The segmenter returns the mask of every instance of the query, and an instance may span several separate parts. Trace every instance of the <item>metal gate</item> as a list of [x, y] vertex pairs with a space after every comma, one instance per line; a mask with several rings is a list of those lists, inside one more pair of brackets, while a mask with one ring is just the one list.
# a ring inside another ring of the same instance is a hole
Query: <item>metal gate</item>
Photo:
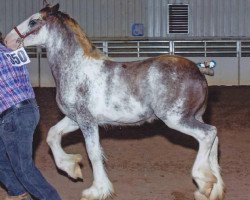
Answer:
[[[156, 40], [143, 40], [137, 41], [133, 40], [129, 41], [114, 41], [93, 41], [94, 45], [114, 60], [119, 61], [125, 61], [140, 60], [159, 55], [164, 54], [178, 55], [186, 57], [195, 62], [202, 62], [213, 59], [217, 62], [217, 64], [214, 77], [207, 77], [209, 85], [250, 85], [250, 41], [231, 40], [209, 41], [178, 41]], [[49, 68], [46, 54], [46, 50], [39, 47], [30, 47], [26, 49], [32, 61], [28, 67], [31, 77], [32, 85], [35, 87], [55, 87], [54, 81]]]

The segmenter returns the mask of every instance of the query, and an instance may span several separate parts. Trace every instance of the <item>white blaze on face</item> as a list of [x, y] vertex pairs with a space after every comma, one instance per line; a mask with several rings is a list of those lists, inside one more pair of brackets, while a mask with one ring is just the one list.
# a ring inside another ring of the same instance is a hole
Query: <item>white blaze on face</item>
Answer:
[[[10, 33], [8, 33], [5, 39], [5, 43], [7, 47], [12, 49], [14, 50], [18, 48], [20, 44], [19, 41], [20, 37], [17, 32], [13, 29]], [[22, 35], [23, 35], [27, 34], [30, 30], [29, 24], [30, 20], [35, 19], [41, 19], [41, 15], [38, 13], [33, 15], [27, 19], [19, 25], [18, 24], [17, 28]], [[36, 43], [41, 42], [41, 39], [38, 39], [38, 38], [31, 35], [28, 36], [28, 37], [24, 39], [24, 46], [39, 45]], [[38, 35], [40, 35], [39, 33]]]

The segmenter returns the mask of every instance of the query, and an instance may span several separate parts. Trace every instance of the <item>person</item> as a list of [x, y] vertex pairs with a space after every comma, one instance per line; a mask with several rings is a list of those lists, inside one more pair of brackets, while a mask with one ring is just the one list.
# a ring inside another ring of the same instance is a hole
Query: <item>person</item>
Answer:
[[32, 150], [33, 136], [40, 117], [38, 107], [35, 99], [35, 95], [29, 79], [29, 75], [26, 65], [16, 66], [15, 67], [5, 54], [12, 51], [4, 45], [2, 34], [0, 34], [0, 181], [6, 188], [8, 195], [5, 200], [32, 200], [32, 196], [40, 200], [61, 200], [57, 192], [45, 179], [35, 165], [32, 158]]

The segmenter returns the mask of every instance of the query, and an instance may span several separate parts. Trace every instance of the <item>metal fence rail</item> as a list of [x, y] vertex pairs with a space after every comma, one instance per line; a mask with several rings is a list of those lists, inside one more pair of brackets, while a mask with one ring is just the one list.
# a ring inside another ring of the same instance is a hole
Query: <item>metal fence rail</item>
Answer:
[[[204, 41], [178, 41], [156, 40], [147, 41], [143, 40], [138, 41], [93, 41], [94, 45], [108, 56], [118, 61], [124, 61], [139, 60], [164, 54], [177, 55], [186, 57], [195, 62], [203, 62], [204, 60], [215, 59], [219, 66], [216, 70], [216, 76], [211, 79], [207, 78], [211, 84], [224, 85], [250, 85], [250, 80], [248, 75], [250, 72], [249, 61], [250, 63], [250, 41], [244, 40], [228, 40], [214, 41], [210, 40]], [[30, 70], [34, 84], [39, 87], [47, 87], [54, 86], [53, 78], [50, 70], [48, 64], [46, 49], [39, 47], [28, 47], [26, 49], [29, 55], [32, 60]]]
[[[117, 58], [121, 57], [142, 58], [151, 57], [163, 54], [173, 54], [182, 56], [187, 57], [250, 57], [250, 41], [231, 41], [233, 40], [225, 41], [177, 41], [157, 40], [145, 41], [93, 41], [94, 45], [108, 56]], [[39, 57], [46, 58], [46, 50], [38, 47], [26, 47], [28, 53], [31, 58], [37, 58]]]
[[[243, 56], [250, 56], [250, 41], [215, 41], [157, 41], [152, 41], [95, 41], [92, 43], [97, 44], [98, 48], [111, 57], [134, 57], [141, 58], [156, 56], [162, 54], [174, 54], [183, 56], [188, 57], [237, 57], [238, 55]], [[238, 48], [239, 45], [243, 48]]]

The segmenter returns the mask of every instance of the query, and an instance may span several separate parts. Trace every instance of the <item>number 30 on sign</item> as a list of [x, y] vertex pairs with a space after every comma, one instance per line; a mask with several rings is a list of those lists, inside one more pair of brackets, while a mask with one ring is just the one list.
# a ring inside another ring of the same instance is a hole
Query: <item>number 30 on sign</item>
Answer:
[[12, 64], [14, 66], [20, 66], [30, 63], [30, 60], [24, 48], [23, 47], [19, 49], [18, 49], [15, 51], [10, 52], [6, 53], [5, 54], [5, 55]]

